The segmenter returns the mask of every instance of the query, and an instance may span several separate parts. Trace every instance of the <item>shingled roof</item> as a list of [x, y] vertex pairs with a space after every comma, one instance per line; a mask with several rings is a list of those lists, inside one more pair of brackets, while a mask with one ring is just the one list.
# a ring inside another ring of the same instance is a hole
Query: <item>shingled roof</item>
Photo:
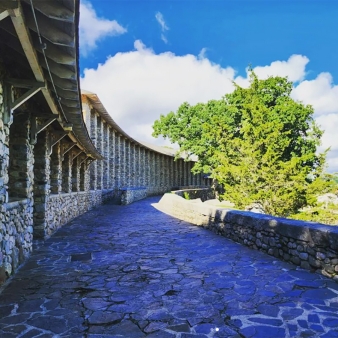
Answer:
[[10, 83], [19, 88], [40, 88], [40, 91], [31, 98], [39, 109], [34, 114], [45, 117], [52, 116], [56, 117], [57, 128], [61, 128], [68, 133], [68, 137], [74, 142], [89, 156], [96, 159], [102, 158], [90, 138], [82, 117], [82, 108], [79, 84], [79, 38], [78, 34], [79, 20], [79, 0], [0, 0], [0, 55], [1, 61], [11, 78], [6, 78]]

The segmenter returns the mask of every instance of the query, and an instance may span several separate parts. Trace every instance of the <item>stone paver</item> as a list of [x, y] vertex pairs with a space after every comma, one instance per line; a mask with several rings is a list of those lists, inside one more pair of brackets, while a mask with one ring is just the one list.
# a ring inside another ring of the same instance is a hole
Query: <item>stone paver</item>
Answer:
[[338, 283], [320, 275], [301, 270], [267, 255], [232, 242], [204, 229], [186, 223], [159, 212], [150, 204], [158, 202], [158, 198], [151, 198], [126, 206], [106, 205], [84, 214], [71, 222], [46, 241], [35, 244], [35, 250], [27, 262], [9, 282], [0, 294], [0, 337], [154, 337], [167, 338], [246, 337], [338, 337]]

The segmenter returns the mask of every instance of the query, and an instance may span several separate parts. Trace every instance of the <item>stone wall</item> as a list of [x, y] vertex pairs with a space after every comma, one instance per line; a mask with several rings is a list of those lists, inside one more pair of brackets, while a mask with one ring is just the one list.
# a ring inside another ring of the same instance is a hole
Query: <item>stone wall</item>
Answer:
[[106, 200], [112, 198], [111, 190], [107, 191], [98, 190], [94, 191], [77, 192], [58, 194], [54, 195], [50, 195], [47, 203], [46, 218], [46, 227], [45, 236], [50, 236], [56, 230], [63, 225], [67, 223], [76, 217], [91, 209], [96, 206], [100, 205]]
[[145, 187], [140, 187], [138, 188], [127, 188], [121, 189], [121, 204], [124, 205], [130, 204], [136, 201], [143, 199], [147, 197], [147, 188]]
[[262, 251], [279, 259], [290, 262], [302, 268], [319, 272], [338, 281], [338, 228], [321, 224], [274, 217], [267, 215], [257, 214], [249, 212], [221, 209], [200, 203], [194, 203], [174, 194], [165, 194], [158, 204], [159, 209], [173, 216], [191, 223], [208, 228], [218, 234], [226, 237], [254, 249]]
[[0, 220], [0, 284], [15, 271], [19, 264], [21, 264], [24, 260], [28, 256], [32, 249], [33, 231], [33, 206], [30, 199], [26, 199], [1, 205]]
[[[189, 187], [188, 188], [184, 188], [180, 190], [172, 191], [171, 193], [190, 200], [195, 199], [201, 199], [203, 202], [207, 200], [214, 199], [215, 195], [214, 191], [210, 188], [209, 188]], [[187, 196], [188, 198], [185, 197]]]

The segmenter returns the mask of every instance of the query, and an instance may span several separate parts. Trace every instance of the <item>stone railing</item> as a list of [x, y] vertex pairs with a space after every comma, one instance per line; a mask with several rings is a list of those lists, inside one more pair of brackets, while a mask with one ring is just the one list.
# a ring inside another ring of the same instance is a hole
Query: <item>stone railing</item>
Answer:
[[121, 203], [122, 205], [126, 205], [142, 199], [146, 197], [147, 195], [147, 187], [141, 187], [133, 188], [129, 187], [127, 188], [122, 188], [120, 189], [121, 193]]
[[266, 252], [268, 254], [306, 269], [319, 272], [338, 281], [338, 227], [324, 225], [316, 223], [273, 217], [272, 216], [240, 211], [216, 208], [202, 203], [194, 203], [176, 195], [168, 193], [164, 195], [157, 205], [158, 209], [175, 217], [209, 229], [218, 234], [233, 240], [234, 241], [255, 249]]
[[201, 199], [203, 202], [207, 200], [215, 198], [215, 194], [213, 190], [210, 188], [204, 188], [196, 187], [198, 188], [188, 187], [190, 188], [173, 191], [171, 192], [176, 195], [177, 195], [186, 199]]

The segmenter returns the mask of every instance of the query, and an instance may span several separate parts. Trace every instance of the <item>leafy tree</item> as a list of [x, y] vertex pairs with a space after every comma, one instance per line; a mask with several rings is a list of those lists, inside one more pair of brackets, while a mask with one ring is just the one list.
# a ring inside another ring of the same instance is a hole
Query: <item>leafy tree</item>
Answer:
[[212, 100], [204, 104], [200, 103], [192, 106], [185, 102], [179, 108], [176, 113], [172, 112], [156, 121], [153, 126], [155, 137], [161, 135], [180, 145], [180, 152], [197, 155], [199, 159], [193, 169], [195, 173], [200, 172], [209, 173], [225, 189], [222, 198], [232, 201], [239, 208], [244, 208], [252, 203], [259, 202], [267, 213], [280, 216], [286, 216], [309, 204], [315, 204], [315, 185], [320, 186], [317, 181], [323, 174], [326, 152], [319, 155], [316, 151], [323, 133], [313, 120], [313, 107], [294, 101], [290, 96], [293, 83], [282, 77], [271, 77], [265, 80], [259, 80], [255, 73], [250, 71], [250, 88], [242, 88], [234, 83], [235, 89], [232, 93], [226, 95], [220, 100]]

